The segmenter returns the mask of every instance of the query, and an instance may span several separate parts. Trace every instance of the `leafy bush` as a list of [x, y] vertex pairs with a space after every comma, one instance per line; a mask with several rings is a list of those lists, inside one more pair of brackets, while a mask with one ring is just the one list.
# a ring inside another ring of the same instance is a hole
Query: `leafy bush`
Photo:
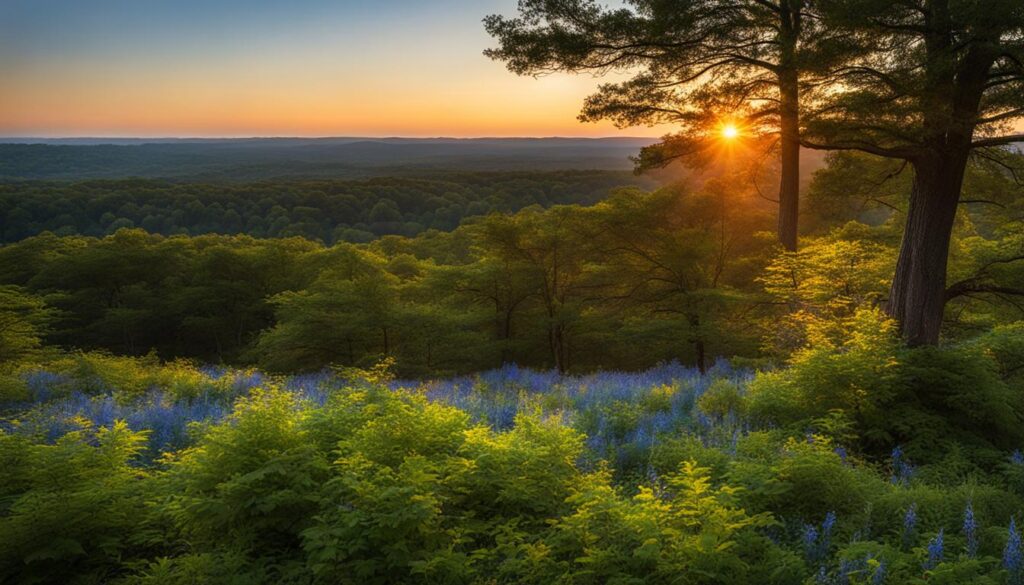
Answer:
[[[59, 374], [32, 371], [23, 379], [33, 395], [50, 397], [6, 422], [0, 437], [0, 582], [137, 584], [490, 583], [779, 583], [999, 583], [1019, 569], [1007, 525], [1024, 503], [1024, 456], [1000, 452], [979, 419], [965, 417], [937, 447], [909, 443], [890, 455], [875, 456], [863, 434], [872, 408], [896, 410], [884, 401], [875, 404], [857, 365], [885, 374], [885, 390], [906, 397], [933, 371], [955, 371], [930, 383], [936, 403], [919, 416], [970, 408], [984, 412], [1014, 398], [991, 348], [981, 342], [918, 353], [885, 344], [866, 316], [858, 315], [849, 341], [820, 342], [797, 357], [790, 368], [758, 375], [749, 394], [742, 375], [722, 367], [710, 378], [673, 366], [632, 375], [611, 373], [577, 378], [511, 368], [462, 380], [414, 384], [392, 380], [386, 368], [268, 379], [257, 372], [197, 369], [182, 363], [142, 368], [144, 361], [79, 355], [61, 362]], [[184, 442], [153, 441], [169, 429], [156, 413], [155, 396], [165, 396], [167, 409], [219, 400], [228, 410], [175, 410], [174, 428], [188, 431]], [[788, 426], [758, 427], [743, 414], [789, 413]], [[95, 381], [94, 394], [45, 392], [46, 388], [71, 389], [74, 380]], [[990, 385], [973, 402], [956, 398], [962, 386], [980, 382]], [[810, 386], [822, 395], [809, 407], [793, 400]], [[819, 379], [828, 363], [836, 366], [833, 378]], [[904, 418], [886, 429], [913, 424]]]
[[299, 547], [299, 534], [308, 525], [315, 510], [320, 484], [326, 480], [326, 461], [318, 454], [300, 425], [302, 416], [293, 394], [268, 389], [239, 400], [232, 415], [222, 423], [209, 427], [195, 446], [170, 459], [168, 481], [173, 494], [166, 509], [185, 537], [192, 542], [213, 546], [227, 538], [238, 550], [273, 556], [286, 555]]
[[145, 440], [144, 434], [131, 432], [122, 422], [111, 427], [96, 429], [89, 427], [69, 433], [52, 445], [35, 444], [25, 438], [0, 433], [0, 466], [5, 471], [0, 487], [0, 581], [22, 583], [102, 583], [125, 571], [123, 563], [146, 550], [149, 512], [146, 500], [148, 488], [147, 473], [128, 464], [140, 451]]
[[742, 390], [738, 384], [729, 380], [719, 379], [713, 382], [697, 401], [698, 407], [706, 414], [721, 420], [731, 415], [738, 418], [745, 414], [746, 407]]
[[800, 429], [831, 416], [849, 421], [862, 449], [879, 456], [900, 443], [919, 461], [933, 460], [957, 442], [978, 451], [979, 462], [991, 467], [999, 455], [994, 449], [1009, 449], [1024, 442], [1024, 395], [1004, 377], [1005, 363], [1012, 363], [1015, 345], [1012, 336], [990, 338], [989, 343], [1004, 350], [1002, 354], [986, 349], [983, 341], [945, 347], [909, 349], [899, 345], [893, 332], [893, 323], [874, 310], [864, 310], [843, 321], [842, 336], [811, 326], [809, 346], [795, 353], [786, 369], [758, 374], [749, 387], [751, 415], [758, 420]]

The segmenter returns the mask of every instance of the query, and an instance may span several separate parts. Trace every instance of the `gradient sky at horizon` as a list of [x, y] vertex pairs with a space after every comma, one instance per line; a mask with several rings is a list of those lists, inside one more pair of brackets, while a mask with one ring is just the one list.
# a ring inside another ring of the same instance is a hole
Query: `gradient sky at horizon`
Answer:
[[667, 129], [642, 127], [619, 130], [610, 124], [583, 124], [575, 120], [583, 100], [603, 80], [588, 76], [517, 77], [481, 54], [492, 43], [480, 20], [489, 13], [515, 14], [515, 0], [2, 0], [0, 12], [0, 135], [9, 136], [487, 136], [658, 136]]

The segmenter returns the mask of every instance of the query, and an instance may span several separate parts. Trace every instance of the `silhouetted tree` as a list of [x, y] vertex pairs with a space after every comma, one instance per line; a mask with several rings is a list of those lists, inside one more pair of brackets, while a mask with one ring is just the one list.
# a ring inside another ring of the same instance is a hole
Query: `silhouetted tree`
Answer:
[[698, 161], [717, 137], [711, 134], [726, 120], [734, 120], [748, 134], [762, 136], [777, 134], [781, 162], [778, 239], [789, 251], [797, 248], [799, 200], [799, 151], [802, 75], [812, 69], [821, 69], [840, 52], [810, 11], [813, 3], [805, 0], [629, 0], [626, 7], [610, 9], [592, 0], [521, 0], [517, 19], [493, 15], [484, 20], [488, 32], [498, 39], [499, 47], [485, 52], [492, 58], [506, 62], [510, 70], [519, 74], [539, 74], [556, 71], [579, 72], [633, 71], [635, 75], [629, 81], [601, 85], [597, 93], [587, 99], [580, 117], [584, 120], [611, 119], [621, 126], [667, 123], [679, 125], [679, 132], [642, 151], [637, 161], [638, 169], [662, 166], [682, 157]]

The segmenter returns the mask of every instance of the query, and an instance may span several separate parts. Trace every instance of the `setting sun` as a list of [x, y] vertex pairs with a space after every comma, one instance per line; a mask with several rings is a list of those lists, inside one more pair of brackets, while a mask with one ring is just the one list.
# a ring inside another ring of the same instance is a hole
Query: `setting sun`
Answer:
[[736, 138], [739, 134], [739, 130], [734, 124], [728, 124], [722, 127], [721, 133], [723, 138], [730, 140]]

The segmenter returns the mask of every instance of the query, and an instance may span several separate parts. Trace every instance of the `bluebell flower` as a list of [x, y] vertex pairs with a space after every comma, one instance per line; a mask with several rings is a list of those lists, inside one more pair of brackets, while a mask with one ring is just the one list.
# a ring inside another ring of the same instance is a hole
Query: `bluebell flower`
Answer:
[[818, 559], [820, 547], [819, 546], [819, 534], [817, 528], [814, 526], [809, 524], [804, 527], [801, 541], [804, 549], [806, 558], [810, 561], [814, 561]]
[[882, 585], [884, 584], [887, 568], [885, 562], [881, 561], [876, 567], [871, 579], [871, 585]]
[[822, 533], [823, 537], [828, 538], [831, 534], [836, 522], [836, 515], [834, 511], [831, 511], [827, 513], [822, 525]]
[[820, 529], [812, 525], [805, 525], [802, 537], [802, 544], [805, 551], [806, 558], [811, 562], [823, 561], [828, 557], [830, 546], [830, 540], [836, 521], [836, 516], [834, 512], [829, 512], [823, 521]]
[[922, 567], [926, 570], [932, 570], [942, 562], [944, 551], [944, 532], [941, 528], [938, 533], [933, 539], [929, 541], [927, 548], [927, 558]]
[[965, 509], [963, 525], [963, 531], [966, 542], [967, 556], [970, 558], [976, 558], [978, 547], [977, 524], [973, 509], [972, 503], [968, 502]]
[[901, 445], [893, 449], [891, 456], [893, 472], [891, 478], [891, 482], [895, 485], [899, 485], [903, 486], [908, 485], [915, 469], [905, 457]]
[[1024, 465], [1024, 453], [1020, 452], [1022, 451], [1018, 449], [1014, 450], [1010, 457], [1011, 463], [1015, 465]]
[[1008, 538], [1003, 555], [1003, 566], [1008, 574], [1008, 583], [1011, 585], [1021, 585], [1024, 581], [1024, 556], [1022, 556], [1021, 537], [1016, 527], [1014, 519], [1011, 518], [1008, 533]]
[[842, 462], [845, 463], [847, 462], [848, 452], [844, 447], [840, 446], [834, 449], [834, 453], [839, 456]]
[[917, 503], [912, 503], [906, 512], [904, 516], [902, 538], [903, 543], [905, 547], [910, 547], [913, 543], [916, 530], [917, 518]]

